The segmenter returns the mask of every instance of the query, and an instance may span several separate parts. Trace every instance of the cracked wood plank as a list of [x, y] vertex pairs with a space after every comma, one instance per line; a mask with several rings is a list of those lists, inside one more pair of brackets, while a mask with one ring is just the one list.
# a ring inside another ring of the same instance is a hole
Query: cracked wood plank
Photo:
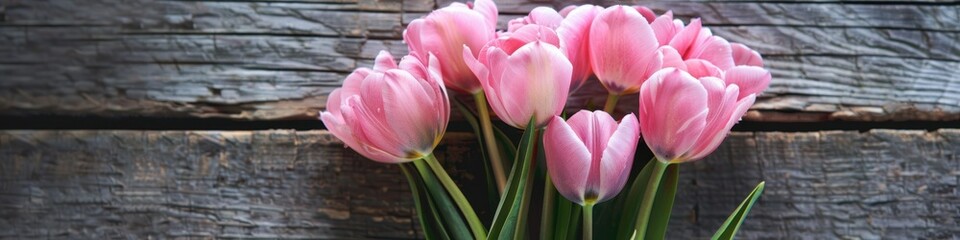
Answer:
[[[397, 56], [406, 55], [406, 47], [400, 38], [404, 24], [449, 1], [397, 0], [241, 1], [86, 1], [64, 0], [24, 1], [0, 0], [0, 86], [0, 111], [8, 115], [138, 116], [151, 117], [219, 117], [250, 120], [311, 119], [324, 108], [325, 98], [353, 68], [370, 66], [377, 51], [386, 50]], [[960, 29], [957, 24], [960, 8], [949, 4], [806, 2], [693, 2], [644, 2], [659, 12], [671, 8], [680, 18], [702, 17], [718, 35], [753, 47], [765, 55], [774, 77], [770, 91], [761, 98], [746, 119], [756, 121], [803, 121], [850, 120], [861, 121], [916, 120], [950, 121], [960, 119], [960, 79], [955, 77], [960, 69]], [[538, 5], [561, 6], [577, 2], [499, 0], [503, 22]], [[573, 99], [570, 107], [577, 108], [602, 95], [602, 91], [587, 89]], [[629, 110], [635, 103], [625, 100], [622, 109]]]
[[[408, 189], [397, 167], [365, 160], [325, 131], [104, 131], [0, 131], [0, 226], [0, 238], [55, 239], [96, 238], [220, 238], [323, 239], [415, 238], [419, 236]], [[942, 129], [934, 132], [893, 130], [802, 132], [734, 132], [708, 159], [683, 165], [675, 210], [669, 230], [669, 239], [707, 239], [750, 189], [760, 181], [767, 181], [767, 189], [749, 216], [739, 235], [743, 239], [950, 239], [960, 237], [957, 207], [960, 202], [960, 129]], [[464, 133], [448, 133], [438, 150], [440, 160], [465, 189], [484, 189], [475, 184], [482, 184], [480, 153], [472, 136]], [[481, 190], [465, 192], [477, 206], [483, 201]]]

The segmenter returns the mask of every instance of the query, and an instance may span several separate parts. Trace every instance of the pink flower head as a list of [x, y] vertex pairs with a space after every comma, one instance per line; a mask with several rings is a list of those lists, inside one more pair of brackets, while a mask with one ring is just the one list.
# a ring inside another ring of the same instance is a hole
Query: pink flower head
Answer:
[[508, 35], [491, 42], [481, 50], [478, 58], [472, 58], [470, 48], [464, 47], [463, 56], [471, 70], [479, 78], [491, 108], [505, 123], [518, 128], [525, 128], [530, 119], [535, 118], [536, 126], [543, 126], [554, 116], [560, 114], [568, 96], [572, 68], [571, 64], [556, 45], [559, 40], [551, 28], [535, 25], [527, 25]]
[[669, 46], [675, 49], [683, 61], [698, 60], [702, 63], [693, 63], [701, 67], [708, 65], [723, 71], [735, 66], [745, 65], [762, 67], [763, 63], [759, 53], [741, 44], [731, 43], [720, 37], [714, 36], [710, 30], [702, 27], [700, 19], [694, 19], [685, 27], [682, 21], [673, 18], [672, 12], [668, 12], [654, 19], [651, 25], [661, 46]]
[[619, 123], [606, 112], [581, 110], [565, 122], [561, 117], [554, 117], [544, 132], [543, 143], [548, 172], [558, 191], [569, 200], [582, 205], [602, 202], [611, 199], [621, 191], [629, 175], [640, 133], [639, 123], [634, 114], [628, 114]]
[[428, 67], [414, 57], [404, 57], [398, 66], [388, 52], [382, 51], [377, 57], [374, 69], [360, 68], [349, 75], [344, 81], [343, 87], [333, 91], [328, 98], [326, 106], [327, 110], [320, 113], [320, 118], [332, 134], [340, 139], [348, 146], [367, 158], [384, 163], [401, 163], [418, 159], [431, 153], [442, 137], [448, 124], [450, 108], [446, 90], [441, 79], [438, 60], [430, 54]]
[[411, 22], [403, 34], [405, 42], [408, 44], [410, 55], [414, 56], [426, 63], [429, 54], [435, 55], [442, 64], [441, 69], [442, 76], [447, 86], [455, 90], [468, 93], [476, 93], [482, 89], [478, 80], [465, 64], [463, 59], [462, 50], [464, 45], [477, 50], [471, 53], [476, 56], [485, 44], [496, 37], [497, 7], [491, 0], [478, 0], [472, 4], [453, 3], [449, 6], [434, 11], [425, 17]]
[[701, 159], [716, 149], [729, 132], [732, 127], [745, 113], [753, 103], [756, 95], [765, 88], [770, 79], [769, 72], [757, 67], [743, 66], [742, 69], [732, 69], [724, 76], [726, 80], [710, 76], [697, 79], [688, 73], [675, 68], [666, 68], [656, 73], [641, 87], [639, 117], [643, 137], [647, 145], [661, 161], [683, 162]]
[[601, 11], [591, 25], [589, 33], [589, 52], [591, 64], [594, 72], [600, 81], [609, 92], [622, 95], [639, 91], [641, 84], [652, 74], [661, 68], [663, 55], [658, 49], [659, 45], [653, 31], [645, 18], [634, 7], [617, 6], [610, 7]]

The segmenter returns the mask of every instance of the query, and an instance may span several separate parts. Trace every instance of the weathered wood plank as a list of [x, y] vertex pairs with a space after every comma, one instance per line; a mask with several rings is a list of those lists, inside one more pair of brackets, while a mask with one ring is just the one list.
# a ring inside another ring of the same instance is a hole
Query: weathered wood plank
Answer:
[[[757, 1], [659, 1], [632, 0], [628, 1], [583, 1], [547, 0], [539, 1], [517, 0], [496, 1], [502, 14], [525, 14], [534, 8], [540, 6], [547, 6], [559, 9], [569, 5], [590, 4], [605, 6], [618, 4], [647, 6], [658, 13], [673, 11], [676, 16], [684, 19], [700, 17], [705, 25], [778, 25], [832, 27], [864, 27], [910, 29], [941, 31], [959, 31], [960, 27], [954, 23], [960, 19], [960, 13], [953, 4], [932, 5], [928, 4], [910, 4], [910, 2], [897, 2], [893, 4], [861, 3], [844, 3], [840, 1], [811, 2], [807, 1], [786, 2], [782, 1], [771, 2]], [[453, 0], [438, 0], [438, 6], [444, 6]]]
[[[397, 167], [364, 160], [326, 132], [263, 131], [249, 132], [171, 131], [0, 131], [0, 226], [0, 238], [282, 238], [287, 239], [310, 238], [415, 238], [417, 229], [407, 187]], [[960, 202], [960, 129], [946, 129], [933, 132], [881, 130], [867, 132], [735, 133], [708, 159], [683, 166], [677, 203], [670, 227], [670, 239], [703, 239], [709, 236], [754, 184], [766, 180], [768, 188], [739, 233], [742, 239], [919, 239], [948, 239], [960, 237], [957, 206]], [[440, 157], [462, 184], [478, 184], [479, 153], [472, 138], [464, 134], [450, 132], [439, 149]], [[477, 197], [480, 192], [468, 191], [469, 197]]]
[[[960, 80], [956, 77], [960, 67], [960, 62], [923, 59], [910, 59], [868, 56], [819, 56], [813, 55], [803, 56], [787, 55], [783, 56], [769, 56], [764, 59], [774, 78], [770, 87], [758, 100], [744, 119], [755, 121], [820, 121], [843, 120], [865, 121], [912, 120], [960, 120]], [[583, 106], [597, 106], [605, 101], [605, 91], [599, 83], [592, 83], [585, 86], [568, 101], [568, 108], [573, 111]], [[625, 96], [618, 107], [622, 111], [636, 111], [638, 104], [637, 96]], [[781, 111], [799, 112], [798, 117], [785, 119]]]
[[[403, 25], [436, 5], [431, 1], [173, 1], [138, 0], [125, 2], [52, 0], [42, 1], [0, 1], [0, 84], [0, 108], [5, 114], [28, 115], [140, 116], [159, 117], [223, 117], [239, 119], [308, 119], [324, 108], [325, 97], [351, 70], [368, 65], [379, 50], [387, 50], [399, 57], [407, 52], [400, 38]], [[760, 3], [744, 2], [644, 2], [657, 10], [672, 9], [681, 17], [702, 16], [718, 35], [752, 46], [764, 54], [775, 77], [770, 92], [762, 98], [747, 119], [760, 121], [801, 120], [960, 120], [960, 95], [956, 90], [960, 51], [957, 6], [930, 4]], [[500, 1], [503, 22], [536, 5], [561, 5], [572, 1]], [[796, 111], [806, 117], [771, 117], [784, 111]], [[602, 91], [583, 90], [600, 95]], [[577, 99], [572, 106], [583, 106]]]

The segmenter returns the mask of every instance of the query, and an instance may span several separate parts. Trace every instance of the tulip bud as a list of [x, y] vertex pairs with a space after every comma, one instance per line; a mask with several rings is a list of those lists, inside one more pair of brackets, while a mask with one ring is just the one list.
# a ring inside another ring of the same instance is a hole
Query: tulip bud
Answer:
[[583, 205], [599, 203], [615, 197], [623, 188], [629, 175], [640, 133], [639, 123], [634, 114], [627, 115], [618, 123], [607, 112], [599, 111], [592, 112], [583, 110], [570, 117], [566, 122], [561, 117], [554, 117], [544, 132], [543, 143], [548, 172], [559, 193], [571, 201]]
[[391, 55], [384, 50], [377, 57], [374, 69], [364, 68], [357, 69], [344, 80], [343, 87], [333, 91], [328, 98], [325, 111], [320, 113], [320, 118], [332, 134], [340, 139], [348, 146], [367, 158], [384, 163], [400, 163], [419, 159], [431, 153], [444, 134], [449, 120], [450, 107], [445, 88], [440, 76], [438, 60], [434, 56], [429, 56], [429, 65], [425, 66], [416, 58], [408, 56], [403, 58], [398, 66]]
[[482, 88], [477, 78], [465, 64], [462, 55], [462, 50], [465, 45], [476, 50], [472, 53], [475, 57], [484, 44], [496, 37], [496, 24], [498, 12], [494, 3], [489, 0], [479, 0], [471, 5], [454, 3], [449, 6], [434, 11], [425, 17], [411, 22], [403, 34], [404, 41], [408, 44], [410, 55], [417, 57], [422, 62], [427, 62], [429, 53], [435, 55], [442, 64], [441, 71], [443, 79], [448, 87], [455, 90], [472, 94], [479, 92]]
[[480, 80], [491, 109], [507, 124], [522, 129], [526, 127], [530, 119], [534, 117], [536, 126], [544, 126], [552, 117], [560, 114], [566, 101], [570, 86], [572, 65], [555, 44], [558, 40], [556, 34], [548, 28], [536, 25], [527, 25], [506, 37], [491, 42], [481, 51], [478, 59], [471, 58], [469, 46], [464, 48], [463, 56], [471, 70]]
[[663, 55], [658, 51], [659, 45], [655, 35], [646, 19], [634, 7], [614, 6], [601, 11], [591, 25], [589, 36], [589, 51], [591, 64], [594, 72], [605, 88], [612, 94], [623, 95], [637, 92], [644, 80], [661, 68]]
[[[745, 113], [753, 103], [756, 95], [766, 87], [770, 80], [769, 72], [759, 68], [745, 66], [735, 71], [727, 72], [723, 79], [710, 76], [697, 79], [688, 73], [675, 68], [666, 68], [655, 73], [641, 88], [639, 118], [643, 139], [660, 161], [677, 162], [695, 161], [704, 157], [716, 149], [729, 132], [732, 127]], [[752, 85], [741, 88], [740, 84]]]

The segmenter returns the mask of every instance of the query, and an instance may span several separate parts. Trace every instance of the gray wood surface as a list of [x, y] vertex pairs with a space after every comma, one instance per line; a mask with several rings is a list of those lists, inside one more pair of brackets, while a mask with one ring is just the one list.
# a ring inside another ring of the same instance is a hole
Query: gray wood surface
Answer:
[[[416, 238], [417, 227], [407, 186], [397, 167], [362, 159], [325, 131], [245, 131], [227, 132], [205, 131], [0, 131], [0, 227], [0, 239], [32, 239], [123, 238], [127, 239], [250, 238], [311, 239]], [[780, 132], [734, 132], [710, 158], [682, 166], [680, 185], [668, 239], [706, 239], [757, 182], [767, 181], [767, 190], [751, 212], [739, 236], [744, 239], [960, 239], [960, 190], [960, 129], [945, 129], [934, 132], [891, 130], [784, 133]], [[441, 160], [462, 185], [477, 184], [479, 153], [470, 135], [450, 132], [439, 149]], [[468, 197], [477, 197], [478, 191], [467, 191]]]
[[[0, 112], [6, 115], [77, 115], [81, 116], [216, 117], [260, 120], [313, 118], [324, 107], [325, 97], [353, 68], [369, 66], [377, 52], [385, 49], [400, 57], [407, 51], [400, 37], [405, 24], [450, 1], [410, 0], [240, 0], [236, 1], [178, 0], [0, 0]], [[745, 119], [759, 121], [888, 120], [960, 120], [960, 11], [955, 1], [880, 2], [840, 1], [780, 1], [769, 3], [749, 1], [684, 2], [638, 1], [660, 12], [671, 9], [681, 18], [701, 17], [719, 36], [751, 46], [761, 52], [775, 77], [770, 89]], [[558, 7], [587, 1], [541, 1], [513, 0], [499, 2], [502, 22], [540, 5]], [[601, 91], [596, 84], [571, 100], [573, 106], [602, 101]], [[633, 102], [625, 100], [623, 108], [631, 110]], [[613, 1], [593, 1], [589, 3], [608, 5]]]

